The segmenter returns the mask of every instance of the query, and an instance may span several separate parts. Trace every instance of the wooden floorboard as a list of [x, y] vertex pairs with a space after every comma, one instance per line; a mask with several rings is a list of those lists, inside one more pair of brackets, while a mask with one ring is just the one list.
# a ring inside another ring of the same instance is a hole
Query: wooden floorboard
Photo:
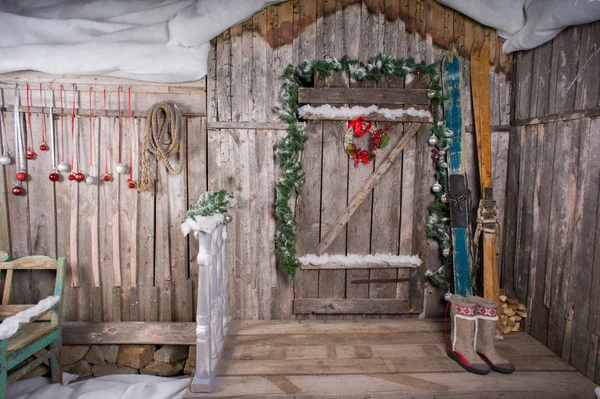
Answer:
[[466, 372], [446, 356], [442, 320], [357, 320], [247, 321], [236, 322], [232, 325], [217, 372], [217, 378], [212, 393], [207, 395], [187, 393], [185, 397], [246, 398], [286, 398], [303, 399], [332, 398], [380, 399], [395, 398], [492, 398], [508, 397], [529, 398], [595, 398], [594, 391], [595, 385], [540, 343], [525, 333], [512, 333], [496, 343], [497, 351], [515, 364], [517, 371], [511, 375], [492, 373], [486, 376], [479, 376]]

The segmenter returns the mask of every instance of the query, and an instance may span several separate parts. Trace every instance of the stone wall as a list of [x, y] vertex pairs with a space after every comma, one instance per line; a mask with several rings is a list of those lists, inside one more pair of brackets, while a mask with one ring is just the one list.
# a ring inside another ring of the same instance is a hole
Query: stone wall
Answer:
[[61, 349], [60, 359], [63, 371], [79, 375], [79, 379], [116, 374], [146, 374], [162, 376], [194, 375], [195, 369], [196, 346], [163, 345], [71, 345], [64, 345]]

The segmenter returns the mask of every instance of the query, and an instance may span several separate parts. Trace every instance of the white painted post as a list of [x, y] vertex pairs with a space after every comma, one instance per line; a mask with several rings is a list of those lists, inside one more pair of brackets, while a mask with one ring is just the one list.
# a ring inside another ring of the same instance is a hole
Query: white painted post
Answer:
[[196, 231], [194, 235], [200, 242], [197, 260], [199, 269], [198, 280], [197, 331], [197, 356], [196, 373], [192, 381], [190, 389], [193, 393], [210, 392], [216, 366], [221, 353], [225, 335], [229, 324], [227, 290], [227, 234], [225, 225], [219, 225], [213, 232]]
[[194, 236], [200, 240], [199, 251], [197, 261], [199, 269], [198, 278], [197, 321], [196, 364], [196, 372], [191, 384], [191, 392], [210, 392], [213, 368], [212, 366], [211, 335], [210, 327], [211, 323], [210, 301], [211, 293], [209, 270], [212, 260], [210, 253], [210, 247], [211, 235], [200, 232], [195, 232]]

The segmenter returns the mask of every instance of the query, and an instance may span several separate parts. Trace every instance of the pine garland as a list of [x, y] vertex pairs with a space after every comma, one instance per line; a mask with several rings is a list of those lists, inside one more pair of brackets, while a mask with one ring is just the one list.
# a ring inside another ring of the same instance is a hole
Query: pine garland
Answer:
[[224, 190], [213, 192], [206, 192], [200, 195], [198, 202], [190, 207], [186, 214], [187, 217], [197, 221], [196, 217], [208, 217], [217, 214], [224, 214], [226, 211], [229, 204], [233, 199], [233, 195]]
[[447, 166], [445, 155], [448, 148], [452, 133], [447, 130], [441, 116], [440, 108], [443, 102], [442, 89], [438, 74], [437, 63], [428, 64], [423, 61], [418, 63], [412, 58], [398, 59], [379, 54], [365, 63], [345, 56], [339, 60], [329, 57], [313, 61], [303, 61], [298, 66], [288, 65], [281, 77], [283, 81], [280, 97], [283, 105], [274, 109], [288, 126], [287, 136], [275, 146], [281, 169], [283, 173], [277, 184], [276, 193], [275, 215], [279, 223], [275, 238], [275, 249], [280, 258], [280, 262], [290, 279], [294, 278], [297, 268], [300, 264], [296, 257], [296, 247], [298, 227], [289, 204], [293, 193], [300, 194], [306, 179], [302, 167], [300, 154], [308, 137], [304, 132], [306, 124], [298, 121], [298, 86], [312, 86], [315, 73], [321, 80], [330, 76], [332, 71], [347, 71], [352, 79], [359, 81], [370, 79], [378, 81], [383, 77], [406, 77], [412, 74], [430, 77], [428, 89], [434, 94], [429, 96], [433, 116], [432, 133], [438, 140], [436, 146], [440, 156], [436, 163], [437, 166], [435, 176], [442, 188], [428, 208], [429, 212], [426, 222], [427, 236], [439, 239], [445, 266], [451, 261], [447, 254], [451, 244], [449, 226], [446, 222], [450, 210], [441, 200], [442, 195], [447, 192], [448, 184]]

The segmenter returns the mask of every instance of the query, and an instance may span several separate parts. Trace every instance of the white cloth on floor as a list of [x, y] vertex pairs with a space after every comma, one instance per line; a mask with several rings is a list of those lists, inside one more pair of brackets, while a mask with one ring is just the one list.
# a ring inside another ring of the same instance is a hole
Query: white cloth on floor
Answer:
[[49, 378], [41, 377], [25, 380], [19, 380], [8, 386], [7, 399], [73, 399], [77, 398], [86, 399], [152, 399], [181, 398], [190, 384], [190, 378], [170, 378], [145, 375], [113, 375], [94, 378], [66, 385], [56, 384], [50, 384]]
[[93, 75], [103, 75], [156, 82], [181, 82], [198, 80], [206, 75], [211, 39], [226, 29], [240, 22], [274, 1], [260, 0], [160, 0], [49, 0], [41, 2], [36, 0], [4, 0], [0, 5], [0, 73], [24, 70], [35, 70], [54, 74]]

